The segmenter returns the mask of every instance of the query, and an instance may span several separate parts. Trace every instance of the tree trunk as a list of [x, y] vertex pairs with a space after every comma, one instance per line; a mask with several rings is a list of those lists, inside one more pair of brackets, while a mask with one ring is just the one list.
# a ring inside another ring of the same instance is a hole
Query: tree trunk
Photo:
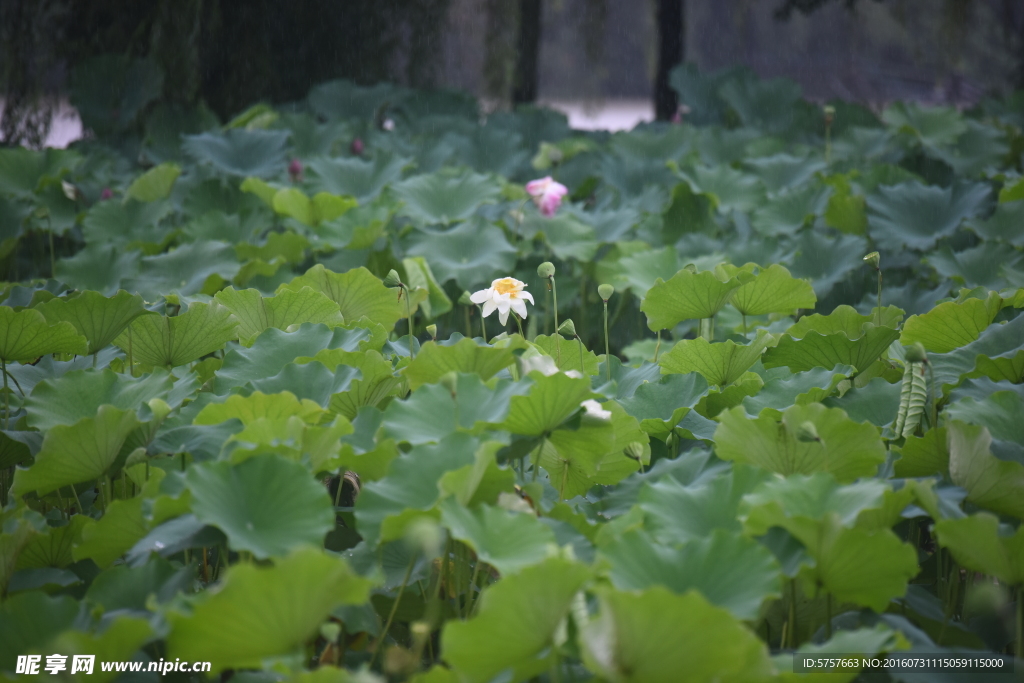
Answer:
[[672, 90], [669, 81], [670, 72], [676, 66], [682, 63], [684, 55], [684, 6], [685, 0], [657, 0], [658, 59], [655, 83], [654, 101], [656, 118], [660, 120], [670, 120], [676, 114], [678, 106], [677, 94]]
[[512, 91], [512, 105], [536, 102], [538, 91], [538, 67], [541, 33], [542, 13], [541, 0], [520, 0], [520, 15], [515, 74]]

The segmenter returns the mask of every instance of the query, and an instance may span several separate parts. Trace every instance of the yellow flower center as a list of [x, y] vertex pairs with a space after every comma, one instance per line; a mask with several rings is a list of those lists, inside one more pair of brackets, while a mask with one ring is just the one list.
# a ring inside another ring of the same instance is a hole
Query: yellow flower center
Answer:
[[519, 287], [517, 281], [512, 278], [506, 278], [495, 281], [493, 284], [493, 289], [499, 294], [508, 294], [513, 295], [519, 291]]

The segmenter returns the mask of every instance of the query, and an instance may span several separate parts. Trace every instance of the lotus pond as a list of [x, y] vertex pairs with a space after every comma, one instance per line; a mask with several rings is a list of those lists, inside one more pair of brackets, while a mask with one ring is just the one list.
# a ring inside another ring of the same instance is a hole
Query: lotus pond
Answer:
[[[102, 661], [210, 661], [213, 674], [247, 682], [412, 681], [1004, 681], [1013, 677], [979, 671], [794, 673], [793, 654], [973, 653], [1021, 664], [1024, 576], [1024, 99], [988, 100], [968, 111], [895, 103], [878, 113], [849, 103], [812, 104], [788, 81], [761, 81], [742, 69], [707, 75], [682, 67], [673, 80], [689, 110], [681, 124], [648, 124], [624, 133], [581, 133], [555, 112], [529, 108], [483, 116], [469, 95], [330, 82], [288, 106], [257, 105], [223, 125], [205, 111], [154, 105], [143, 73], [114, 98], [98, 66], [73, 99], [92, 135], [66, 150], [0, 149], [0, 355], [4, 390], [0, 469], [0, 677], [15, 679], [19, 655], [94, 654]], [[120, 674], [95, 670], [88, 681], [159, 679], [156, 673]]]

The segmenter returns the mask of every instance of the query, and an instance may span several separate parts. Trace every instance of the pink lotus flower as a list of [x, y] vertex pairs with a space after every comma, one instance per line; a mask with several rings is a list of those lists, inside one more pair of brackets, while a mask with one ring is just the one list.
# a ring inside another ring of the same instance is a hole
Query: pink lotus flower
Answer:
[[108, 187], [104, 187], [100, 195], [100, 200], [104, 201], [112, 199], [114, 195], [112, 190]]
[[565, 186], [553, 180], [551, 176], [528, 182], [525, 187], [542, 214], [547, 217], [553, 216], [557, 210], [563, 198], [569, 192]]
[[352, 154], [356, 156], [362, 156], [364, 149], [364, 144], [361, 138], [357, 137], [352, 140], [350, 147]]

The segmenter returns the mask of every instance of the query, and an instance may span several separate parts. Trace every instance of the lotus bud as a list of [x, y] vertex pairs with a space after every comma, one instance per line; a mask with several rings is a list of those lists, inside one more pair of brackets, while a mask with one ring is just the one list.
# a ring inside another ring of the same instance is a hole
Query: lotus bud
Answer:
[[798, 441], [803, 442], [820, 442], [821, 440], [814, 423], [810, 421], [804, 421], [795, 429], [795, 435]]
[[825, 105], [823, 108], [823, 112], [824, 118], [826, 125], [831, 125], [835, 118], [836, 110], [834, 106], [830, 105]]
[[292, 159], [288, 167], [288, 172], [292, 182], [297, 182], [303, 180], [303, 165], [299, 159]]
[[630, 442], [624, 449], [624, 454], [628, 457], [635, 460], [641, 460], [644, 454], [644, 445], [640, 442]]
[[439, 379], [439, 383], [449, 391], [453, 398], [457, 395], [457, 388], [458, 376], [457, 372], [453, 370], [442, 375]]
[[870, 253], [863, 257], [864, 262], [876, 270], [878, 270], [880, 265], [880, 257], [879, 252], [875, 251]]
[[698, 272], [697, 269], [696, 265], [693, 263], [689, 263], [685, 265], [683, 269], [695, 274]]
[[106, 201], [112, 199], [114, 195], [113, 190], [109, 187], [104, 187], [100, 195], [100, 201]]
[[404, 286], [396, 270], [391, 269], [383, 280], [383, 284], [389, 288], [400, 287]]
[[329, 643], [337, 643], [339, 637], [341, 633], [341, 625], [336, 622], [326, 622], [320, 626], [320, 635]]
[[361, 156], [365, 149], [363, 141], [358, 136], [352, 140], [350, 147], [351, 153], [356, 156]]
[[464, 291], [460, 296], [457, 303], [461, 305], [468, 306], [474, 305], [471, 300], [471, 293], [468, 291]]
[[437, 324], [430, 324], [426, 326], [426, 330], [432, 339], [436, 341], [437, 335]]
[[555, 267], [551, 262], [547, 262], [547, 261], [540, 264], [537, 269], [537, 273], [539, 277], [547, 279], [554, 277], [555, 273]]
[[573, 321], [571, 319], [567, 319], [561, 323], [557, 331], [564, 336], [571, 338], [575, 338], [577, 335]]
[[924, 363], [928, 361], [926, 350], [920, 342], [916, 342], [913, 344], [905, 348], [905, 357], [908, 363]]
[[598, 287], [598, 292], [603, 301], [607, 302], [611, 297], [614, 293], [614, 289], [613, 285], [609, 284], [603, 284]]

